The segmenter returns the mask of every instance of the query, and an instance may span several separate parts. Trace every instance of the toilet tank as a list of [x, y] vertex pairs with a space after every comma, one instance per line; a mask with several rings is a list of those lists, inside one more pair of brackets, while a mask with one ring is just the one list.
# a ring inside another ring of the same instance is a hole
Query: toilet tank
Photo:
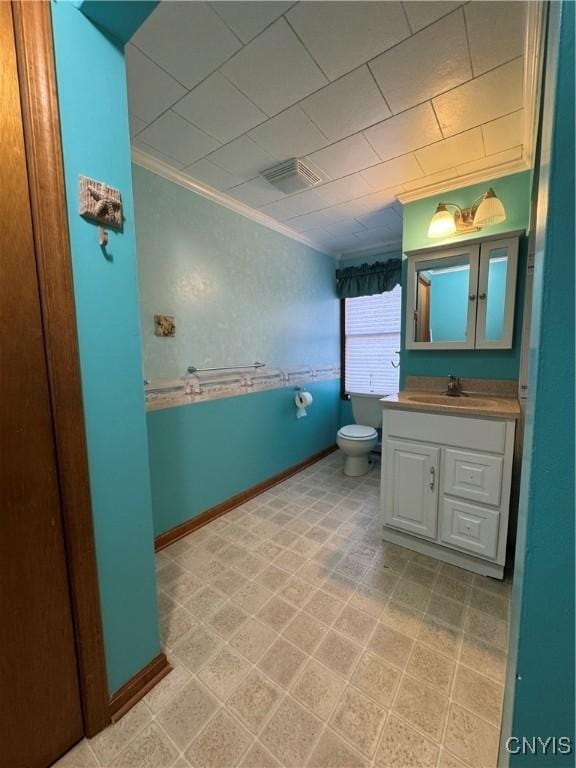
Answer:
[[378, 428], [382, 428], [382, 408], [380, 400], [383, 396], [377, 395], [351, 394], [350, 397], [353, 415], [356, 424]]

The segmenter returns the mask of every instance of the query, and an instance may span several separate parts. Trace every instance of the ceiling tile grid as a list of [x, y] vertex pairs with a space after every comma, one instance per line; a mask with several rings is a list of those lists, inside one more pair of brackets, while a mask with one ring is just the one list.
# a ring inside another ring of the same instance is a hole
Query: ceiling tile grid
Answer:
[[[473, 0], [467, 3], [432, 0], [384, 1], [218, 2], [161, 2], [126, 47], [131, 137], [134, 147], [187, 177], [276, 220], [330, 252], [342, 253], [397, 244], [402, 234], [401, 208], [396, 195], [414, 192], [440, 182], [461, 177], [522, 160], [525, 143], [523, 69], [527, 2]], [[294, 156], [310, 161], [326, 180], [311, 190], [287, 196], [260, 177], [262, 171]]]

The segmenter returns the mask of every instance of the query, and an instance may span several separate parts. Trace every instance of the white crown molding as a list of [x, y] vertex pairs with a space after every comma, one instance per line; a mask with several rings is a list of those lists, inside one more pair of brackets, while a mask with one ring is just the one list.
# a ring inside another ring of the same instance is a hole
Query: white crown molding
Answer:
[[402, 240], [392, 241], [391, 242], [372, 246], [367, 246], [352, 250], [339, 253], [338, 258], [340, 261], [345, 259], [367, 257], [380, 254], [384, 254], [396, 251], [402, 251]]
[[321, 247], [314, 242], [267, 215], [244, 204], [212, 188], [197, 181], [137, 148], [132, 148], [132, 159], [133, 163], [150, 171], [209, 200], [262, 225], [274, 231], [324, 254], [337, 258], [336, 254]]
[[523, 136], [523, 154], [529, 166], [533, 166], [537, 128], [539, 114], [544, 54], [545, 4], [542, 0], [534, 0], [527, 5], [526, 30], [524, 60], [524, 90], [523, 95], [524, 113]]
[[408, 192], [398, 194], [398, 199], [404, 204], [446, 192], [450, 192], [456, 189], [492, 180], [529, 169], [530, 165], [525, 158], [521, 158], [463, 175], [457, 176]]

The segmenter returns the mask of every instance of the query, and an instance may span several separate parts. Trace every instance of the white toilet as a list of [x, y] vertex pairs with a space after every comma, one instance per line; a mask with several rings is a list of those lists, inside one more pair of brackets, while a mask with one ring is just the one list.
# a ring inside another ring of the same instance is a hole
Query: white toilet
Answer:
[[382, 408], [379, 401], [383, 395], [358, 395], [350, 395], [353, 415], [356, 423], [342, 427], [337, 434], [337, 444], [346, 456], [343, 471], [347, 476], [360, 476], [368, 472], [371, 466], [370, 453], [378, 443], [378, 434], [375, 427], [380, 427], [382, 422]]

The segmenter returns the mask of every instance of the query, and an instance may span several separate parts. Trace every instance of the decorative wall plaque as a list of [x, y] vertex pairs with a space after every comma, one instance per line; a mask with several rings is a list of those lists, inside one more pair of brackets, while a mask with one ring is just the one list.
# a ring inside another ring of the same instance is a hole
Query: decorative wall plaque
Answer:
[[122, 205], [120, 191], [105, 184], [84, 176], [79, 176], [80, 215], [103, 226], [107, 226], [118, 230], [122, 229]]
[[176, 331], [175, 316], [155, 314], [154, 319], [155, 335], [161, 337], [174, 337]]

